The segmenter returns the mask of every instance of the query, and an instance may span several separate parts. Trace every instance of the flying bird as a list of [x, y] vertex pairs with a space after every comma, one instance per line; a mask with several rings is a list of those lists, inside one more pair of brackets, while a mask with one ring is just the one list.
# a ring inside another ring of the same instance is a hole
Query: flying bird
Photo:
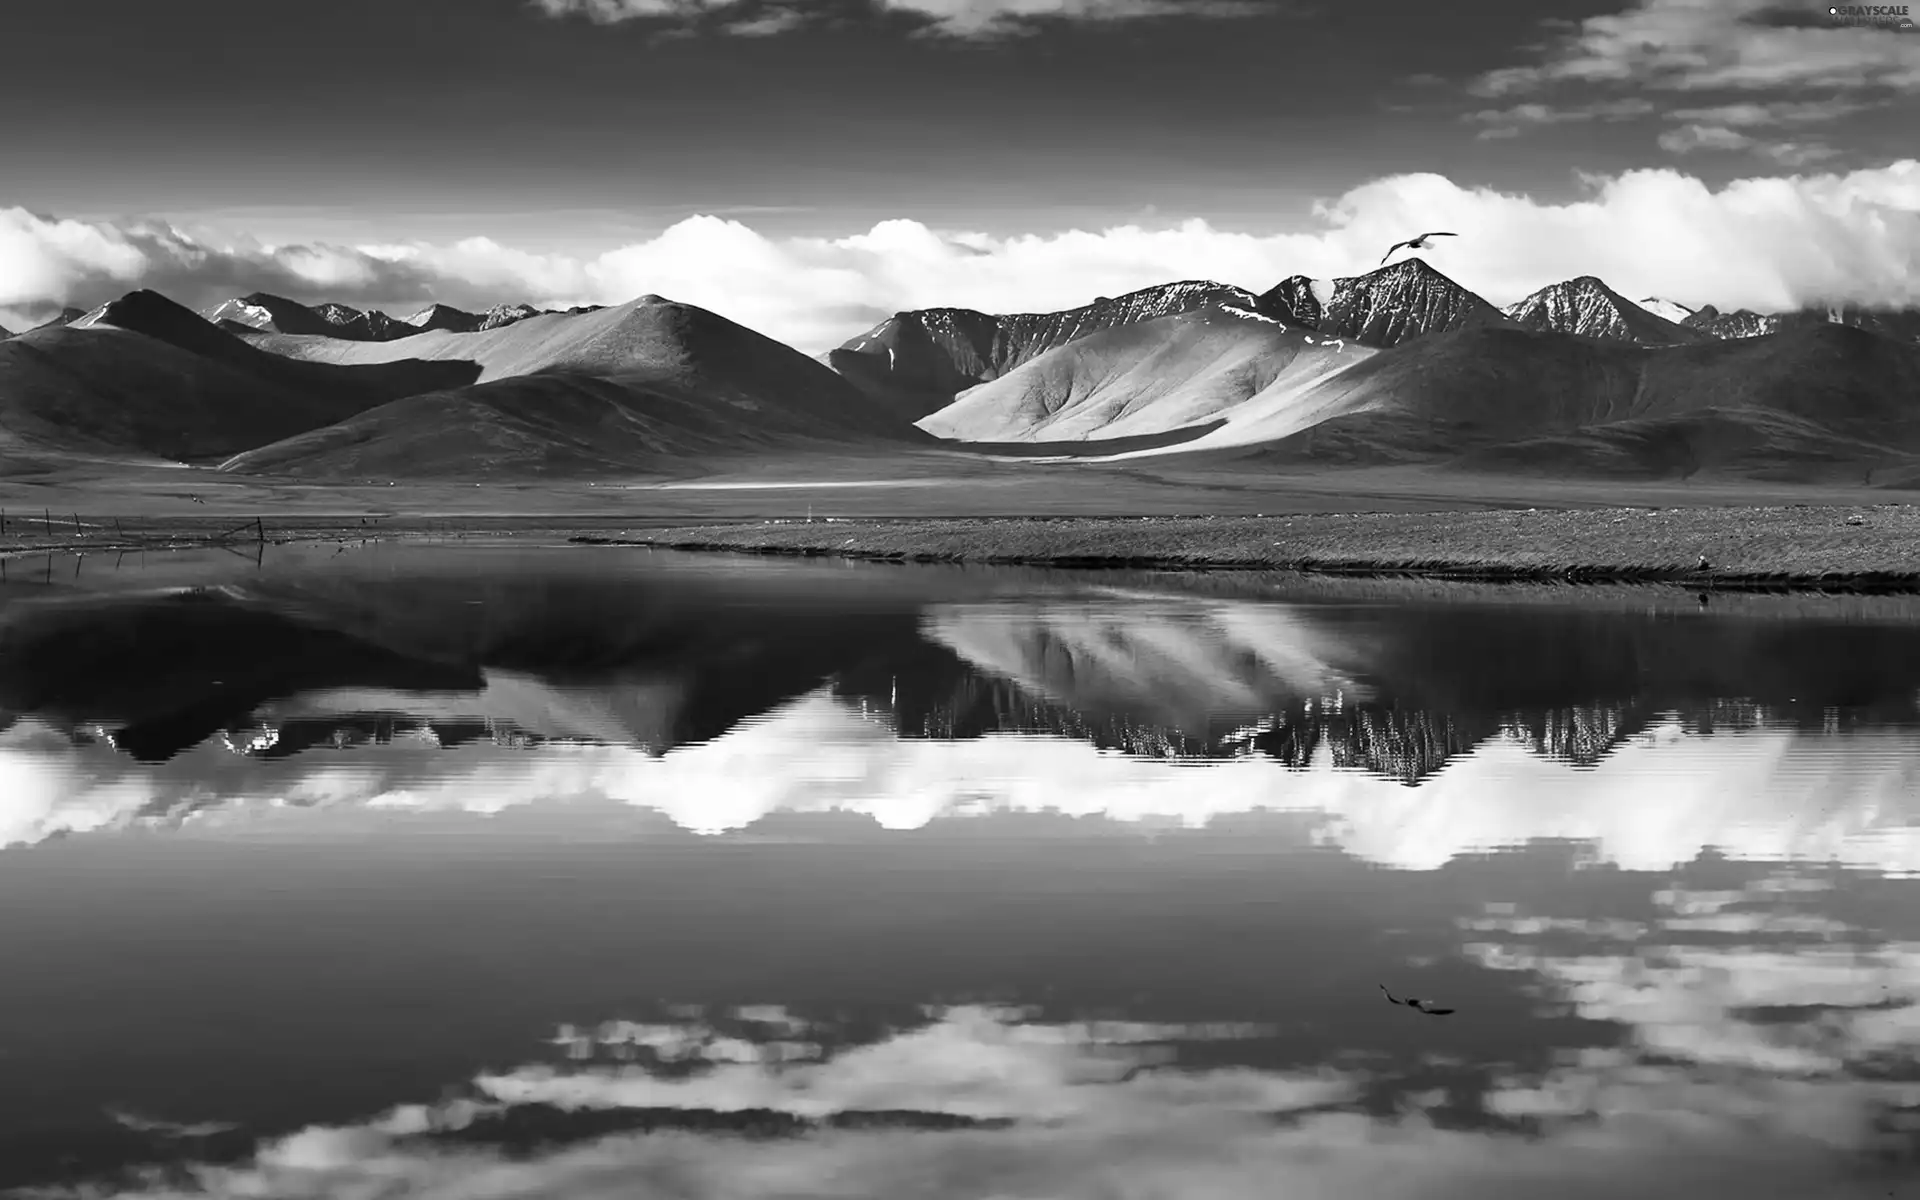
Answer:
[[1403, 999], [1394, 997], [1383, 983], [1379, 986], [1390, 1003], [1409, 1007], [1428, 1015], [1439, 1016], [1454, 1014], [1455, 1009], [1436, 1007], [1429, 1001], [1417, 998], [1407, 998]]
[[1413, 250], [1421, 250], [1429, 248], [1428, 239], [1437, 236], [1458, 236], [1454, 233], [1443, 231], [1435, 231], [1421, 234], [1411, 239], [1393, 244], [1380, 261], [1383, 265], [1393, 253], [1403, 247]]

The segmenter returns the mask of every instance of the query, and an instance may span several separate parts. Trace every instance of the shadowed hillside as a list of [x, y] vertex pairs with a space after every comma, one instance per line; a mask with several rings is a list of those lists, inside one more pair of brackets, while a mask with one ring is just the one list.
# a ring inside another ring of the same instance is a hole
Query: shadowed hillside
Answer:
[[[560, 478], [652, 472], [674, 473], [699, 456], [727, 452], [828, 448], [875, 433], [791, 410], [765, 407], [752, 400], [717, 398], [695, 389], [633, 377], [544, 373], [396, 400], [337, 423], [234, 456], [222, 468], [234, 472], [337, 479]], [[923, 440], [909, 426], [892, 432], [899, 439]]]
[[1859, 467], [1920, 453], [1920, 351], [1855, 327], [1823, 323], [1758, 337], [1656, 350], [1515, 329], [1468, 330], [1426, 339], [1381, 354], [1332, 378], [1345, 411], [1273, 448], [1277, 456], [1337, 462], [1444, 461], [1468, 454], [1484, 465], [1664, 474], [1719, 469], [1858, 474]]
[[0, 442], [31, 451], [204, 462], [330, 423], [397, 397], [469, 383], [476, 372], [469, 364], [404, 362], [352, 368], [296, 362], [260, 351], [152, 291], [136, 291], [64, 326], [38, 329], [0, 343]]
[[1212, 306], [1092, 334], [1055, 348], [972, 390], [919, 424], [938, 436], [975, 443], [1040, 442], [1132, 438], [1200, 426], [1235, 412], [1271, 389], [1307, 383], [1373, 353], [1364, 347], [1340, 344], [1243, 309]]
[[[510, 475], [524, 477], [668, 470], [695, 455], [880, 440], [909, 444], [933, 440], [811, 358], [703, 309], [650, 297], [617, 308], [579, 316], [535, 317], [483, 334], [420, 336], [444, 347], [453, 342], [484, 359], [494, 378], [478, 386], [411, 397], [358, 414], [348, 421], [237, 455], [225, 469], [316, 478], [438, 478]], [[379, 344], [335, 343], [355, 350], [384, 351]]]

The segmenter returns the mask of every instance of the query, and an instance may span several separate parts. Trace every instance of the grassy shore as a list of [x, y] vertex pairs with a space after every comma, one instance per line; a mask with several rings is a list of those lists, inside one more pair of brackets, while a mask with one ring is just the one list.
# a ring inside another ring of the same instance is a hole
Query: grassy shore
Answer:
[[1920, 589], [1920, 505], [1816, 506], [1325, 514], [1270, 517], [866, 520], [788, 521], [666, 528], [632, 536], [578, 535], [576, 541], [650, 545], [662, 548], [921, 562], [970, 562], [1086, 567], [1257, 569], [1488, 580], [1560, 580], [1584, 582], [1669, 582], [1720, 588], [1765, 587], [1888, 590]]

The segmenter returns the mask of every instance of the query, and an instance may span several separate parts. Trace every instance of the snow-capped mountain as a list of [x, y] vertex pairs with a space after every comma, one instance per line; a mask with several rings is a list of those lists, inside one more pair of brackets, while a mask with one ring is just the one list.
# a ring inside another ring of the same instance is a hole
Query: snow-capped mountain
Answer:
[[1920, 343], [1920, 309], [1869, 308], [1845, 304], [1835, 305], [1812, 305], [1798, 310], [1763, 314], [1746, 309], [1724, 314], [1711, 305], [1705, 305], [1682, 323], [1722, 339], [1755, 337], [1793, 327], [1824, 324], [1841, 324], [1863, 329], [1904, 342]]
[[1639, 306], [1652, 314], [1675, 324], [1682, 324], [1695, 310], [1689, 307], [1661, 297], [1646, 297], [1639, 301]]
[[1781, 323], [1779, 314], [1762, 314], [1746, 309], [1723, 313], [1711, 304], [1701, 306], [1681, 323], [1687, 328], [1694, 329], [1720, 339], [1756, 337], [1777, 331]]
[[279, 296], [258, 292], [224, 302], [202, 313], [211, 322], [258, 331], [329, 336], [358, 341], [387, 341], [417, 333], [416, 329], [378, 311], [365, 312], [342, 304], [332, 303], [310, 306]]
[[[385, 342], [416, 335], [424, 331], [477, 332], [512, 324], [531, 316], [553, 314], [560, 310], [539, 309], [527, 304], [500, 304], [478, 314], [436, 303], [402, 320], [378, 310], [361, 310], [334, 301], [310, 306], [268, 293], [253, 293], [215, 306], [201, 314], [216, 324], [224, 324], [233, 332], [254, 331], [326, 336], [356, 341]], [[587, 305], [564, 310], [569, 314], [597, 311], [605, 306]]]
[[495, 305], [480, 315], [478, 330], [489, 330], [518, 322], [532, 316], [540, 314], [541, 310], [525, 303]]
[[314, 306], [313, 311], [335, 328], [335, 336], [364, 341], [388, 341], [418, 333], [416, 328], [379, 310], [358, 310], [342, 304], [329, 302]]
[[435, 303], [404, 319], [405, 323], [421, 331], [473, 332], [479, 329], [482, 318], [478, 315], [446, 304]]
[[1257, 298], [1259, 311], [1296, 325], [1377, 347], [1390, 346], [1424, 334], [1473, 326], [1509, 324], [1506, 314], [1419, 259], [1406, 259], [1360, 276], [1324, 280], [1295, 274]]
[[1545, 287], [1504, 309], [1507, 316], [1522, 327], [1650, 346], [1682, 344], [1706, 339], [1708, 335], [1652, 313], [1642, 305], [1627, 300], [1596, 277], [1587, 275]]
[[945, 406], [960, 392], [997, 377], [1047, 351], [1084, 336], [1196, 310], [1211, 305], [1253, 313], [1261, 312], [1258, 298], [1247, 289], [1206, 281], [1184, 281], [1142, 289], [1059, 312], [994, 315], [966, 308], [940, 308], [900, 312], [825, 356], [827, 363], [862, 390], [902, 406], [916, 419]]

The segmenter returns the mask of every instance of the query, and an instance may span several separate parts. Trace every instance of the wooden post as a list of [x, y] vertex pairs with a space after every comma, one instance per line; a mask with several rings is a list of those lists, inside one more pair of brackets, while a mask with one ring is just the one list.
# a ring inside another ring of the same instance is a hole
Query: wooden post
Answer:
[[260, 518], [256, 517], [255, 526], [256, 524], [257, 541], [263, 545], [265, 540], [264, 535], [264, 528]]
[[83, 536], [83, 529], [77, 513], [72, 514], [76, 532], [76, 536]]
[[52, 536], [52, 527], [51, 523], [50, 510], [43, 509], [43, 517], [46, 533], [49, 537]]

